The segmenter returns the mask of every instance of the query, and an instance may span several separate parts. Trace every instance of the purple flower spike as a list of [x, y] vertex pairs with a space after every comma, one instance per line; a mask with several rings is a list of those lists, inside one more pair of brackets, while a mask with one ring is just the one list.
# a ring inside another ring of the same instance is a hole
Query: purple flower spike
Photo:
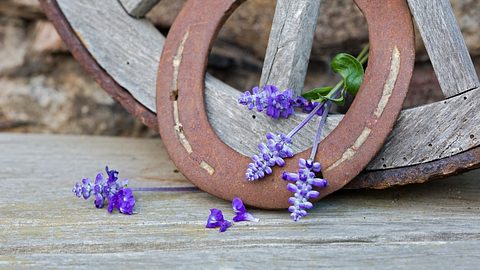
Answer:
[[210, 214], [207, 220], [206, 228], [220, 228], [220, 232], [224, 232], [233, 224], [229, 221], [225, 220], [222, 211], [218, 209], [214, 208], [210, 209]]
[[233, 219], [234, 222], [248, 221], [257, 222], [260, 220], [256, 218], [252, 215], [246, 211], [246, 209], [241, 199], [237, 197], [233, 199], [232, 203], [232, 207], [236, 215]]
[[315, 173], [319, 173], [321, 170], [320, 164], [311, 160], [299, 159], [299, 168], [298, 173], [293, 173], [283, 172], [282, 178], [287, 181], [294, 182], [287, 185], [287, 189], [295, 194], [289, 198], [289, 202], [292, 206], [289, 207], [289, 211], [291, 212], [291, 216], [294, 221], [298, 221], [303, 217], [307, 216], [307, 210], [311, 209], [314, 205], [308, 199], [317, 199], [320, 195], [319, 191], [313, 190], [313, 186], [321, 188], [325, 188], [328, 184], [327, 180], [318, 178], [315, 178]]
[[118, 181], [118, 171], [114, 170], [110, 170], [106, 166], [106, 172], [109, 178], [105, 178], [102, 173], [97, 174], [95, 181], [93, 185], [88, 178], [82, 180], [81, 184], [77, 182], [71, 191], [78, 197], [83, 196], [84, 199], [88, 199], [91, 195], [92, 191], [95, 197], [94, 204], [96, 208], [103, 208], [107, 202], [108, 206], [107, 210], [111, 213], [116, 208], [120, 213], [132, 215], [135, 204], [135, 199], [132, 190], [127, 187], [128, 183], [128, 180]]
[[277, 135], [269, 132], [266, 136], [267, 140], [267, 144], [262, 143], [258, 146], [260, 153], [251, 157], [253, 162], [248, 165], [246, 173], [246, 179], [249, 181], [255, 181], [260, 179], [267, 175], [272, 173], [272, 167], [277, 166], [283, 167], [285, 163], [284, 158], [290, 158], [294, 156], [293, 151], [291, 147], [292, 142], [290, 138], [284, 134]]
[[303, 105], [305, 103], [300, 103], [295, 99], [293, 97], [293, 91], [290, 89], [280, 92], [278, 88], [272, 85], [267, 85], [261, 88], [255, 86], [251, 92], [247, 91], [240, 96], [238, 100], [240, 104], [247, 106], [248, 109], [251, 110], [255, 108], [260, 112], [265, 111], [267, 115], [275, 119], [281, 118], [287, 118], [294, 113], [294, 108], [301, 104]]

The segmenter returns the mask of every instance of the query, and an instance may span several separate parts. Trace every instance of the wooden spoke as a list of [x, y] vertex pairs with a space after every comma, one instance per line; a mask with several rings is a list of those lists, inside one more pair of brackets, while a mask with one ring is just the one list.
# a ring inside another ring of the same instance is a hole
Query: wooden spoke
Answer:
[[480, 86], [479, 80], [467, 48], [464, 39], [457, 23], [449, 0], [408, 0], [409, 5], [420, 31], [444, 95], [448, 98]]
[[271, 84], [277, 86], [280, 90], [293, 89], [298, 95], [302, 91], [307, 70], [318, 17], [321, 0], [300, 0], [296, 1], [286, 0], [278, 0], [274, 17], [262, 73], [260, 85], [266, 85]]
[[143, 17], [161, 0], [118, 0], [123, 6], [127, 13], [134, 17], [138, 18]]

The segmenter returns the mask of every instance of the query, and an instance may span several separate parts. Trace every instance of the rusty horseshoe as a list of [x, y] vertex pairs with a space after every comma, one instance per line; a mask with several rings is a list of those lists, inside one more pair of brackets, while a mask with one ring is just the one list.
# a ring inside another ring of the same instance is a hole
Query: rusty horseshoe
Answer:
[[[296, 171], [298, 162], [289, 159], [283, 168], [275, 168], [273, 173], [264, 179], [256, 182], [246, 182], [245, 177], [246, 166], [250, 162], [249, 158], [235, 151], [219, 139], [208, 121], [204, 100], [204, 81], [208, 54], [220, 28], [231, 13], [244, 1], [232, 0], [188, 0], [169, 32], [159, 66], [157, 81], [157, 116], [161, 137], [171, 158], [184, 175], [202, 190], [229, 201], [238, 195], [248, 205], [269, 209], [287, 208], [290, 192], [286, 190], [286, 184], [281, 177], [282, 171]], [[363, 84], [347, 114], [335, 130], [320, 143], [316, 158], [323, 166], [323, 176], [329, 180], [329, 186], [321, 191], [321, 198], [343, 187], [362, 171], [379, 150], [389, 134], [402, 107], [413, 71], [415, 54], [413, 24], [406, 0], [388, 0], [384, 1], [356, 0], [357, 5], [365, 16], [369, 27], [370, 57]], [[308, 157], [309, 150], [296, 154], [295, 159]]]

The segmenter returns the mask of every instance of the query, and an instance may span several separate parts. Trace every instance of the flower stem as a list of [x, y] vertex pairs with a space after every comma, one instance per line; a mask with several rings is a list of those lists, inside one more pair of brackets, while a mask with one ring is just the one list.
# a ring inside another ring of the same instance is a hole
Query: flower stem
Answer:
[[361, 63], [360, 59], [363, 59], [366, 55], [368, 59], [368, 54], [370, 46], [368, 43], [362, 50], [357, 57], [357, 61], [358, 59]]
[[305, 119], [293, 129], [287, 135], [288, 138], [292, 138], [293, 136], [297, 134], [297, 132], [307, 124], [316, 114], [322, 107], [324, 104], [324, 102], [321, 102], [309, 113]]
[[194, 191], [198, 191], [198, 188], [196, 187], [140, 187], [136, 188], [132, 188], [131, 187], [132, 191], [143, 192], [183, 192]]
[[333, 102], [329, 101], [325, 104], [325, 107], [317, 130], [312, 149], [310, 156], [311, 161], [315, 160], [315, 158], [321, 138], [326, 121], [327, 118], [331, 107]]
[[369, 53], [368, 53], [361, 58], [358, 57], [357, 59], [362, 65], [365, 64], [369, 57]]
[[[292, 138], [297, 134], [299, 130], [303, 128], [316, 114], [324, 105], [326, 101], [323, 101], [318, 104], [307, 116], [304, 120], [291, 131], [287, 135], [288, 138]], [[343, 85], [343, 81], [341, 81], [331, 90], [332, 96], [336, 96], [340, 91], [341, 90]]]
[[[318, 104], [307, 116], [304, 120], [297, 125], [294, 129], [287, 134], [287, 137], [291, 139], [291, 138], [297, 134], [299, 130], [303, 128], [316, 114], [325, 104], [325, 101], [323, 101]], [[357, 57], [357, 59], [361, 64], [365, 64], [369, 56], [369, 45], [368, 43], [359, 54]], [[334, 87], [327, 96], [329, 98], [335, 98], [339, 93], [345, 81], [341, 80]], [[331, 105], [331, 103], [328, 107], [328, 111], [326, 107], [321, 119], [327, 118], [323, 116], [324, 114], [325, 116], [325, 111], [327, 111], [327, 115]]]

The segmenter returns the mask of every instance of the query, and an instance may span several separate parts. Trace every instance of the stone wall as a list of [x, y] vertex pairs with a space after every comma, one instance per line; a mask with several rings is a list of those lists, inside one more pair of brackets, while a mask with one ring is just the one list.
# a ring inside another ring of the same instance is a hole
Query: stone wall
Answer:
[[[135, 120], [118, 105], [85, 73], [68, 52], [52, 26], [45, 18], [36, 0], [0, 0], [0, 80], [0, 131], [40, 132], [140, 136], [154, 136], [154, 132], [148, 130]], [[239, 89], [245, 90], [258, 83], [276, 1], [268, 0], [249, 0], [234, 13], [222, 30], [212, 52], [209, 69], [213, 74]], [[368, 40], [368, 30], [362, 15], [350, 0], [325, 0], [322, 6], [321, 15], [317, 29], [306, 86], [311, 87], [332, 83], [335, 79], [328, 68], [329, 59], [335, 54], [341, 51], [357, 53]], [[420, 39], [417, 37], [417, 65], [409, 96], [405, 106], [408, 107], [440, 100], [442, 96]], [[454, 0], [452, 3], [470, 51], [480, 72], [480, 0]], [[147, 17], [165, 34], [185, 0], [163, 0]]]

